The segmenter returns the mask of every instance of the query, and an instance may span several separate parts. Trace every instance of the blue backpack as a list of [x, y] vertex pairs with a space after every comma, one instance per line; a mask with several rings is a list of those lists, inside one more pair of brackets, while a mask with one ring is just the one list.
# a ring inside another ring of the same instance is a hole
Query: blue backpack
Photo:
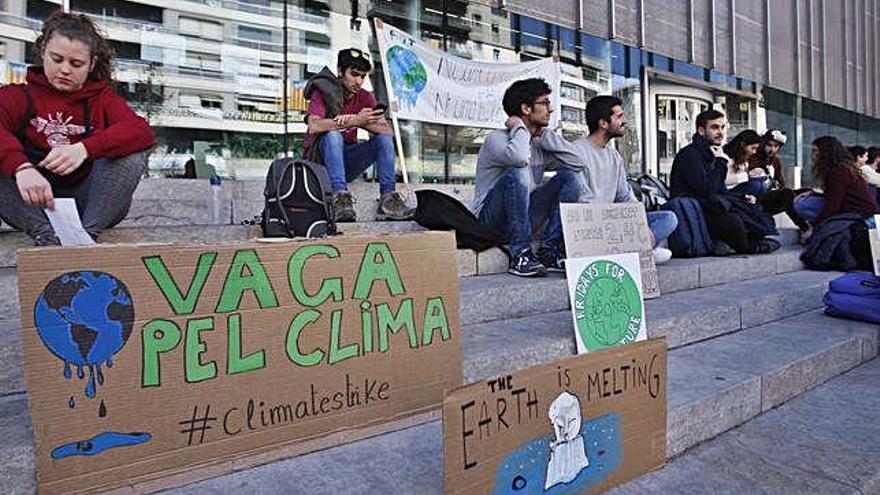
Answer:
[[668, 245], [674, 257], [699, 257], [708, 255], [712, 252], [713, 246], [702, 209], [697, 199], [689, 197], [674, 197], [661, 206], [661, 210], [672, 211], [678, 219], [678, 226], [668, 239]]
[[880, 277], [864, 272], [851, 272], [832, 280], [829, 285], [829, 289], [825, 295], [823, 301], [826, 306], [825, 313], [830, 316], [838, 317], [874, 323], [880, 323]]

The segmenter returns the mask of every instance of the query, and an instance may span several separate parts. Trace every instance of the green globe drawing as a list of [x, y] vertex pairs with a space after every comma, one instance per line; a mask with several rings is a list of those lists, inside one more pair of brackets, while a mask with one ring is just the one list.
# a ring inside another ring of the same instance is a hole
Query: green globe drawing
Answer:
[[638, 338], [644, 316], [639, 289], [630, 273], [619, 264], [606, 260], [598, 260], [585, 267], [578, 278], [574, 299], [576, 327], [583, 344], [589, 351], [593, 351], [633, 342]]
[[418, 57], [414, 52], [396, 44], [387, 50], [386, 55], [392, 88], [396, 97], [404, 104], [410, 107], [415, 107], [419, 95], [424, 89], [427, 84], [427, 71]]

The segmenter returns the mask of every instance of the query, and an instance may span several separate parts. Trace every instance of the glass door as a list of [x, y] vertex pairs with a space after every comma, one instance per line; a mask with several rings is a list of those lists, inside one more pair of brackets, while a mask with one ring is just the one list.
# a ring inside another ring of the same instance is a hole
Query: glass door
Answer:
[[710, 107], [710, 102], [699, 98], [679, 95], [658, 94], [655, 98], [656, 112], [656, 144], [657, 172], [660, 178], [666, 182], [676, 153], [682, 148], [690, 143], [693, 135], [696, 131], [696, 115]]

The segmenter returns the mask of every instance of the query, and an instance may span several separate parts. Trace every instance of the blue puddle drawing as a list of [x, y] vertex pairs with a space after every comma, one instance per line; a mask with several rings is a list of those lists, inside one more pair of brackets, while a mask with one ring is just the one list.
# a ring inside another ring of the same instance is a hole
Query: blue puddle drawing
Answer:
[[550, 454], [550, 443], [556, 438], [553, 434], [525, 443], [522, 447], [506, 456], [499, 465], [496, 475], [493, 491], [495, 495], [506, 494], [572, 494], [584, 492], [603, 481], [620, 466], [622, 459], [622, 445], [619, 413], [613, 413], [596, 418], [584, 424], [579, 433], [583, 438], [589, 464], [571, 482], [556, 484], [545, 491], [544, 487]]
[[72, 456], [87, 456], [96, 455], [113, 448], [137, 445], [150, 441], [151, 437], [151, 433], [137, 432], [128, 433], [108, 432], [104, 432], [90, 439], [73, 442], [60, 446], [53, 450], [51, 454], [52, 458], [57, 460]]

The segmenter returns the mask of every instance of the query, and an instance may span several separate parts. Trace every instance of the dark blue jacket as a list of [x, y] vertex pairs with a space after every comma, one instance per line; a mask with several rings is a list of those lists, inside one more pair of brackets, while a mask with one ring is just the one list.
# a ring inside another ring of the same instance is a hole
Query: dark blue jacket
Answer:
[[710, 148], [710, 142], [698, 133], [693, 136], [693, 142], [680, 150], [674, 158], [670, 176], [670, 187], [672, 196], [686, 196], [696, 198], [704, 209], [715, 213], [726, 212], [731, 208], [729, 202], [725, 195], [727, 191], [725, 184], [728, 162], [723, 158], [716, 158]]

